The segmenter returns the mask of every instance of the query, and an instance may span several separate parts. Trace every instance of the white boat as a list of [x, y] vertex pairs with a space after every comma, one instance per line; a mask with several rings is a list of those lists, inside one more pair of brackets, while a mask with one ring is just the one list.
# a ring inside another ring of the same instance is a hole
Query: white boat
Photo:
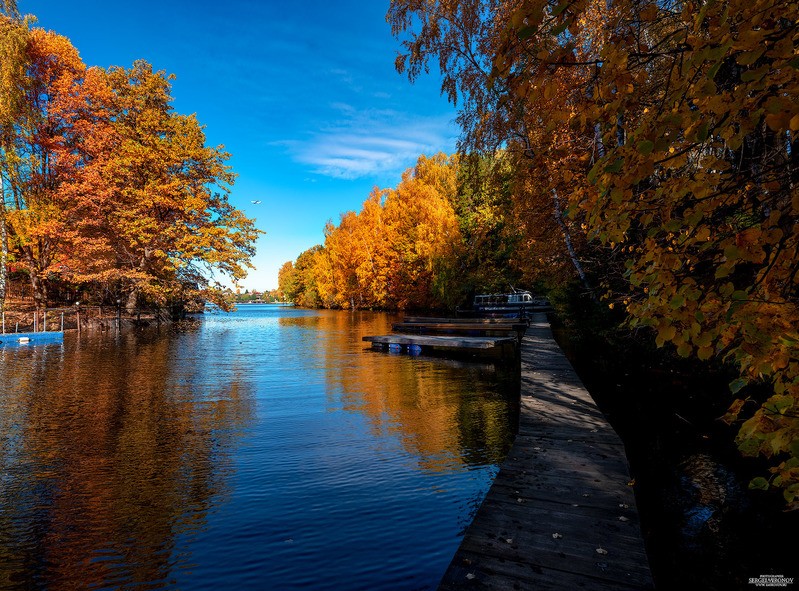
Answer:
[[518, 290], [514, 289], [511, 293], [493, 294], [480, 294], [475, 296], [473, 303], [473, 310], [481, 314], [522, 316], [527, 312], [535, 308], [549, 305], [544, 299], [534, 297], [531, 292], [524, 290]]

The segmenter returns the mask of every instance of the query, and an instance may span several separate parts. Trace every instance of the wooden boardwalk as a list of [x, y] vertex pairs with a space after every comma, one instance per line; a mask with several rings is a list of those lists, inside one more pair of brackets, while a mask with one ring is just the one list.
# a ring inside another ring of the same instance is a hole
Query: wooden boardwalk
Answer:
[[653, 589], [653, 585], [642, 538], [623, 444], [601, 413], [554, 340], [544, 314], [535, 315], [521, 346], [521, 409], [519, 431], [515, 443], [466, 534], [438, 589], [444, 591], [471, 589], [500, 590], [612, 590]]

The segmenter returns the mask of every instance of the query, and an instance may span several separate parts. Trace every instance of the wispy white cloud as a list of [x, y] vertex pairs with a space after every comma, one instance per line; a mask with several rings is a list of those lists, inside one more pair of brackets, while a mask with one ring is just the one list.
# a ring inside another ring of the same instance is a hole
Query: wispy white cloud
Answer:
[[340, 179], [354, 179], [372, 176], [381, 179], [398, 174], [414, 164], [419, 155], [454, 150], [456, 131], [450, 116], [421, 116], [390, 110], [357, 110], [348, 105], [336, 104], [331, 106], [341, 118], [322, 130], [311, 134], [307, 141], [280, 142], [289, 150], [295, 160], [310, 167], [311, 171], [317, 174]]

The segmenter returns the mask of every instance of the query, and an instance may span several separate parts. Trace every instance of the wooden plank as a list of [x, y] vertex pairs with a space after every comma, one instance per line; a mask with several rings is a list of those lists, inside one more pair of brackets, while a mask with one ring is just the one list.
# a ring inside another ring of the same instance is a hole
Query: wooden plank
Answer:
[[393, 344], [406, 346], [413, 345], [441, 348], [474, 349], [490, 349], [508, 344], [513, 345], [517, 340], [513, 337], [469, 337], [447, 336], [413, 335], [406, 335], [395, 334], [391, 335], [363, 336], [363, 341], [388, 345]]
[[449, 336], [473, 336], [492, 337], [513, 336], [519, 340], [523, 337], [527, 326], [523, 324], [505, 325], [498, 325], [494, 326], [490, 325], [480, 326], [476, 325], [440, 324], [407, 324], [401, 323], [392, 325], [392, 330], [397, 333], [406, 334], [434, 335]]
[[575, 589], [585, 589], [593, 591], [631, 591], [641, 587], [631, 584], [622, 584], [588, 576], [577, 575], [567, 570], [546, 568], [523, 561], [506, 560], [502, 561], [495, 561], [490, 564], [484, 562], [482, 553], [465, 550], [459, 554], [457, 563], [453, 561], [451, 567], [452, 577], [443, 581], [439, 587], [440, 591], [478, 590], [483, 591], [561, 591]]
[[520, 322], [518, 318], [455, 318], [433, 317], [419, 317], [407, 316], [403, 318], [403, 323], [441, 323], [474, 324], [511, 324]]
[[522, 330], [526, 330], [528, 324], [524, 323], [482, 324], [452, 323], [440, 322], [436, 323], [420, 322], [415, 322], [411, 323], [405, 322], [392, 324], [392, 329], [403, 331], [418, 329], [465, 331], [487, 331], [508, 332]]
[[651, 589], [653, 585], [643, 542], [623, 444], [587, 392], [555, 342], [544, 315], [535, 316], [521, 346], [521, 393], [519, 430], [513, 446], [476, 515], [438, 589], [445, 591], [457, 589]]

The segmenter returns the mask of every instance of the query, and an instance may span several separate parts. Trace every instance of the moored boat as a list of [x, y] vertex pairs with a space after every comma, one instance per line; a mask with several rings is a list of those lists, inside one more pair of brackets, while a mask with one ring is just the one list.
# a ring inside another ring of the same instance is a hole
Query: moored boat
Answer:
[[490, 294], [479, 294], [474, 297], [473, 306], [473, 311], [482, 315], [513, 316], [523, 317], [529, 312], [534, 309], [539, 309], [548, 305], [547, 301], [540, 298], [536, 298], [530, 291], [513, 289], [512, 293]]

